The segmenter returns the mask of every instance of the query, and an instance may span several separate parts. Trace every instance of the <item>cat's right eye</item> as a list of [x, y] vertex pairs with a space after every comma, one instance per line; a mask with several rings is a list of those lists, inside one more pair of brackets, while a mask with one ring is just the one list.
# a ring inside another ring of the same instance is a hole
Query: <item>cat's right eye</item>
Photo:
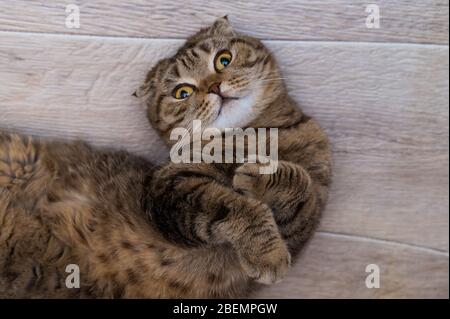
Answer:
[[173, 92], [173, 96], [177, 99], [184, 99], [190, 96], [194, 92], [194, 88], [192, 85], [182, 84], [175, 88]]
[[232, 55], [230, 51], [226, 50], [222, 50], [216, 55], [214, 65], [216, 71], [220, 72], [230, 64], [232, 59]]

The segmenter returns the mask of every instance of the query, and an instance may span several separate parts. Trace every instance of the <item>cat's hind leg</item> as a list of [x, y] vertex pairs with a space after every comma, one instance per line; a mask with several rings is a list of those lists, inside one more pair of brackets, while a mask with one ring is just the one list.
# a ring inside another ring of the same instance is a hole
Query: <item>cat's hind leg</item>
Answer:
[[148, 196], [147, 211], [151, 216], [151, 220], [164, 236], [171, 241], [188, 246], [203, 246], [225, 244], [230, 244], [236, 252], [243, 269], [248, 276], [255, 279], [259, 282], [269, 284], [279, 281], [286, 273], [290, 265], [290, 256], [285, 243], [281, 237], [271, 211], [267, 205], [257, 200], [240, 195], [227, 186], [221, 183], [212, 165], [206, 164], [169, 164], [161, 169], [154, 175], [150, 194]]
[[237, 191], [249, 196], [260, 200], [268, 205], [273, 210], [275, 219], [279, 229], [283, 237], [287, 242], [291, 252], [295, 253], [300, 247], [310, 236], [319, 219], [321, 209], [325, 201], [327, 194], [326, 188], [317, 181], [312, 178], [309, 172], [300, 165], [295, 163], [284, 161], [279, 161], [277, 169], [273, 174], [260, 174], [259, 168], [261, 164], [247, 163], [242, 165], [235, 171], [235, 175], [233, 179], [233, 188]]

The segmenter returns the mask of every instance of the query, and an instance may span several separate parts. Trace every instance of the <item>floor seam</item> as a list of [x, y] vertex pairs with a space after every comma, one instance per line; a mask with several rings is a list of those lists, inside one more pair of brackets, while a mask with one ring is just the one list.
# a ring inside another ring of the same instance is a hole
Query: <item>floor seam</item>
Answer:
[[[406, 42], [395, 41], [393, 42], [383, 41], [353, 41], [341, 40], [319, 39], [284, 39], [260, 38], [261, 41], [284, 43], [302, 43], [309, 44], [314, 43], [351, 45], [355, 44], [362, 45], [375, 45], [386, 46], [390, 45], [407, 46], [414, 46], [434, 47], [449, 48], [449, 43]], [[53, 36], [66, 36], [84, 38], [122, 39], [139, 40], [176, 40], [183, 41], [187, 39], [187, 37], [156, 37], [136, 36], [114, 35], [81, 34], [65, 32], [54, 32], [32, 31], [4, 30], [0, 30], [0, 34], [2, 33], [13, 34]]]
[[376, 238], [357, 235], [336, 232], [324, 231], [317, 231], [317, 235], [318, 234], [324, 235], [329, 237], [342, 238], [356, 240], [373, 243], [390, 245], [404, 248], [408, 248], [417, 250], [438, 255], [442, 256], [449, 257], [449, 252], [443, 250], [412, 244], [383, 239]]

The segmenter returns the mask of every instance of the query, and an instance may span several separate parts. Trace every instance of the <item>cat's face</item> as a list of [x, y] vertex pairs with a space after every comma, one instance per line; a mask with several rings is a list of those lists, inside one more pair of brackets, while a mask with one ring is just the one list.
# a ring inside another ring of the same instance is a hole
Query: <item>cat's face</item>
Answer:
[[137, 96], [144, 96], [148, 107], [148, 116], [155, 129], [167, 140], [171, 130], [176, 127], [191, 128], [193, 120], [202, 120], [202, 127], [214, 127], [218, 129], [244, 127], [264, 111], [265, 106], [273, 100], [281, 89], [283, 85], [275, 62], [270, 53], [259, 40], [249, 37], [235, 34], [226, 18], [220, 18], [211, 27], [203, 29], [187, 40], [184, 46], [172, 57], [160, 61], [149, 73], [145, 82], [137, 92]]

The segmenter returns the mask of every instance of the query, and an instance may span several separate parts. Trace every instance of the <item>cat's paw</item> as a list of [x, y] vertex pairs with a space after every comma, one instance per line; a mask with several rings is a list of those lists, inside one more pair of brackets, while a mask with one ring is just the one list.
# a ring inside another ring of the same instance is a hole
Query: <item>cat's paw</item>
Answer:
[[266, 165], [258, 163], [245, 163], [236, 169], [233, 179], [233, 189], [242, 194], [253, 197], [266, 203], [271, 206], [281, 199], [286, 198], [289, 200], [294, 193], [297, 199], [302, 201], [310, 197], [312, 181], [306, 170], [299, 165], [283, 161], [277, 162], [277, 170], [271, 174], [261, 174], [260, 168]]
[[260, 164], [254, 163], [245, 163], [236, 169], [233, 179], [233, 189], [238, 192], [245, 195], [250, 196], [257, 198], [261, 198], [264, 194], [265, 186], [270, 178], [269, 175], [260, 173]]
[[248, 276], [259, 283], [268, 285], [280, 282], [284, 277], [289, 269], [291, 264], [291, 256], [285, 243], [281, 238], [276, 238], [269, 241], [264, 245], [259, 248], [252, 247], [244, 248], [238, 251], [242, 267]]

